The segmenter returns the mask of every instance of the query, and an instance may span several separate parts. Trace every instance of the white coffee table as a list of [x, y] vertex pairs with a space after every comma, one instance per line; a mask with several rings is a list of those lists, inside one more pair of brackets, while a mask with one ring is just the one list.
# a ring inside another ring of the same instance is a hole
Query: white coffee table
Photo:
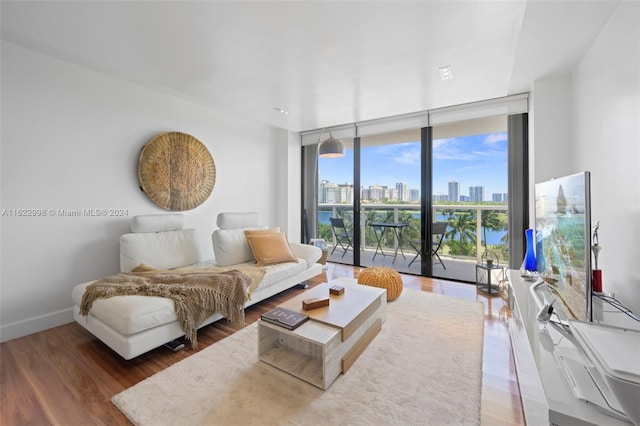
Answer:
[[[264, 321], [258, 321], [258, 350], [260, 360], [318, 387], [326, 391], [340, 374], [345, 374], [379, 332], [386, 317], [386, 293], [384, 289], [360, 285], [349, 279], [339, 279], [312, 288], [280, 305], [285, 308], [304, 313], [310, 316], [309, 320], [293, 331]], [[302, 310], [302, 300], [309, 298], [330, 296], [329, 306], [307, 311]], [[329, 294], [329, 288], [337, 284], [346, 288], [344, 294], [337, 296]]]

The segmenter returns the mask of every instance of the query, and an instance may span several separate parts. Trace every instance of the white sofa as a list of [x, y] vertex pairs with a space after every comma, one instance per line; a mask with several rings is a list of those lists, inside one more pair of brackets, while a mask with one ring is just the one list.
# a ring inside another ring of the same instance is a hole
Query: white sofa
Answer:
[[[190, 269], [222, 266], [226, 267], [255, 265], [252, 252], [244, 237], [244, 229], [267, 229], [258, 223], [258, 213], [221, 213], [217, 219], [218, 230], [214, 231], [212, 238], [215, 260], [202, 261], [199, 242], [195, 229], [183, 229], [183, 217], [179, 214], [135, 216], [132, 221], [132, 233], [120, 236], [120, 272], [129, 272], [142, 264], [158, 269], [186, 268]], [[91, 281], [73, 287], [72, 294], [75, 320], [121, 356], [128, 360], [182, 336], [184, 332], [178, 322], [172, 300], [160, 297], [140, 296], [120, 296], [96, 300], [87, 317], [80, 315], [80, 307], [84, 291]], [[245, 305], [249, 306], [296, 285], [321, 273], [323, 267], [317, 262], [321, 256], [321, 250], [313, 246], [289, 242], [290, 247], [297, 261], [266, 266], [266, 274]], [[221, 319], [222, 315], [216, 314], [206, 320], [200, 327]]]

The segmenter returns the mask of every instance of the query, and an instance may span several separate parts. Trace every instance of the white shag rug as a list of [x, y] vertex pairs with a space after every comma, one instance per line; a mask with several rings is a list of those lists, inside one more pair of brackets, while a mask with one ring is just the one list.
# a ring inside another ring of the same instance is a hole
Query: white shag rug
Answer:
[[114, 396], [111, 401], [136, 425], [380, 425], [480, 425], [484, 308], [482, 303], [405, 288], [398, 300], [387, 303], [387, 319], [379, 333], [347, 373], [338, 377], [328, 390], [324, 391], [259, 361], [257, 353], [257, 323], [251, 325]]

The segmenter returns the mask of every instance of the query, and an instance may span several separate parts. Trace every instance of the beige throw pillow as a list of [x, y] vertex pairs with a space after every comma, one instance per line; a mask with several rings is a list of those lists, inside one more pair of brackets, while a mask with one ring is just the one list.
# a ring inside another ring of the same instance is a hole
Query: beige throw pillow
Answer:
[[253, 253], [257, 266], [266, 266], [280, 263], [291, 262], [298, 262], [298, 259], [293, 254], [286, 238], [286, 234], [281, 232], [249, 231], [245, 231], [245, 235], [248, 243]]

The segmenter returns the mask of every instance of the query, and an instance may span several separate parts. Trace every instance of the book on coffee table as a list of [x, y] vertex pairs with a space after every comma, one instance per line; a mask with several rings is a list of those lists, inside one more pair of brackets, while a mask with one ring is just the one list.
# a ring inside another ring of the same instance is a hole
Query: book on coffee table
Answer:
[[276, 308], [260, 316], [262, 320], [291, 330], [294, 330], [308, 320], [309, 316], [301, 313], [280, 307], [276, 307]]

